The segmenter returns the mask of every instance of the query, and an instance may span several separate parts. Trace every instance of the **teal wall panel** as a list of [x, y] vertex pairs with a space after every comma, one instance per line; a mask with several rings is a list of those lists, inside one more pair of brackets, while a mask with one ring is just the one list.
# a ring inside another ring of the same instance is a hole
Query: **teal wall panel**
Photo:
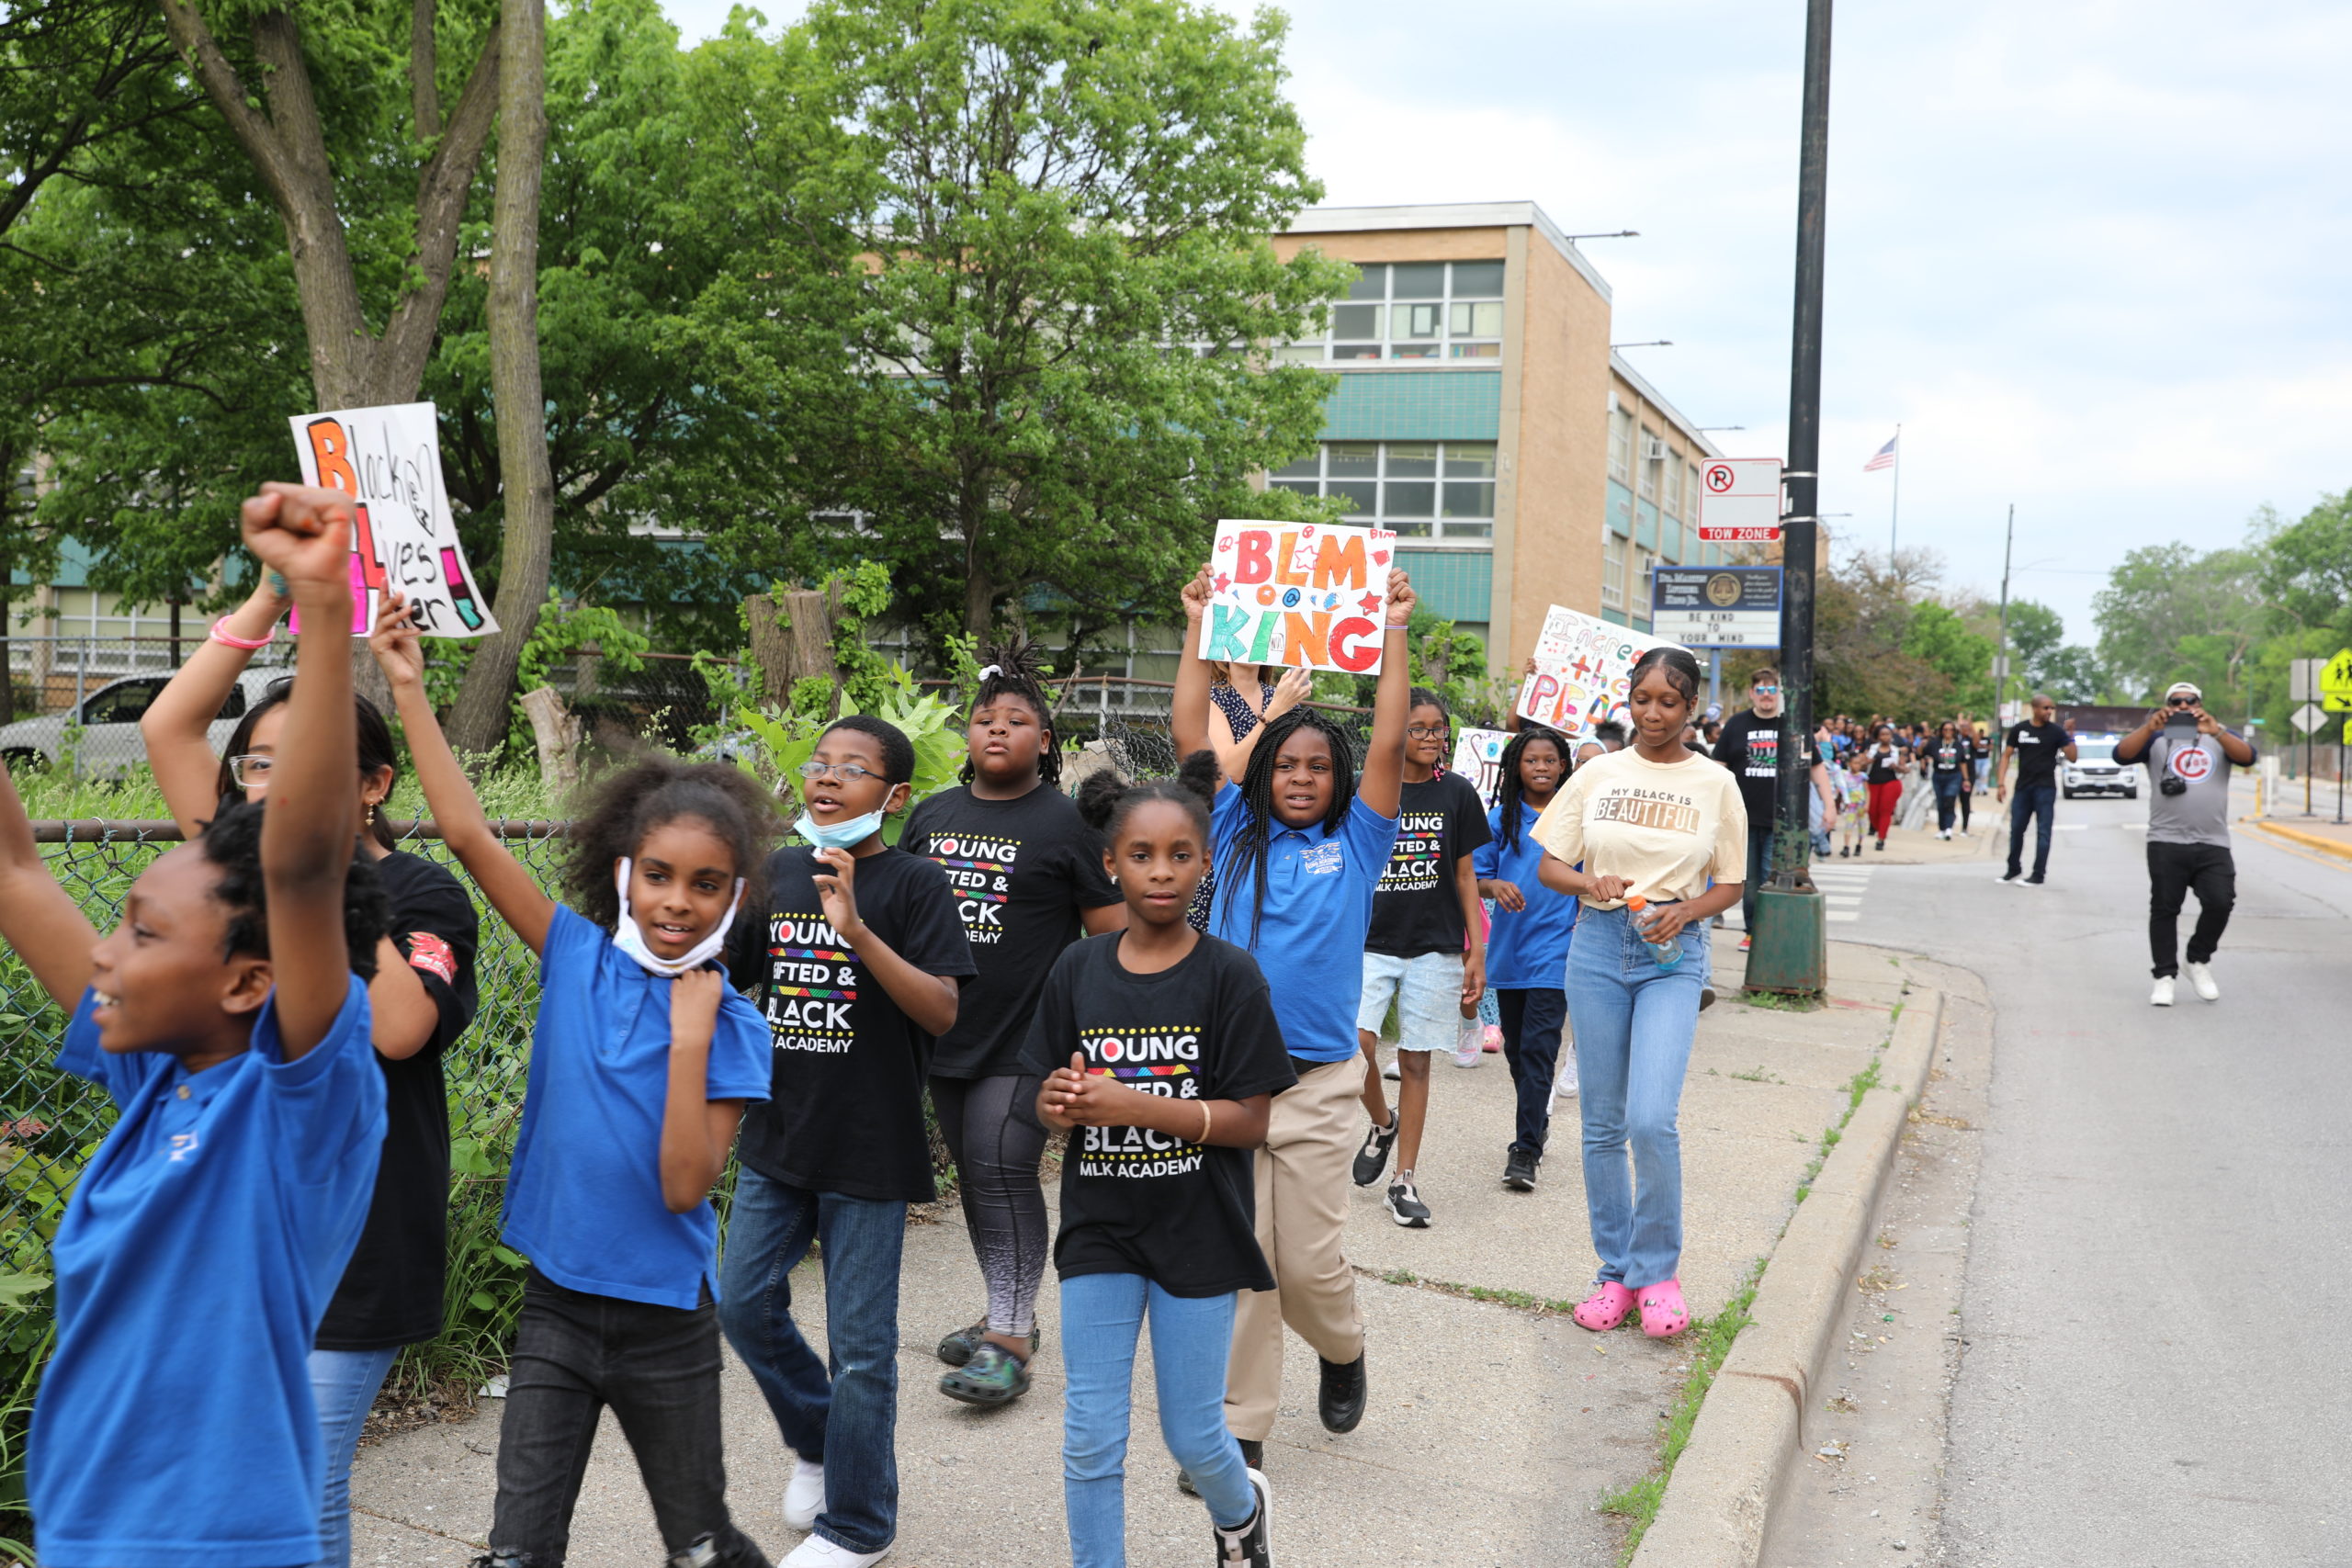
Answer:
[[1609, 527], [1622, 537], [1630, 536], [1633, 530], [1634, 496], [1630, 489], [1611, 479], [1607, 485], [1607, 518]]
[[1420, 604], [1439, 615], [1458, 623], [1489, 623], [1494, 563], [1490, 550], [1410, 549], [1399, 547], [1396, 563], [1409, 573]]
[[1327, 401], [1322, 440], [1445, 439], [1496, 440], [1499, 430], [1501, 372], [1418, 369], [1384, 372], [1333, 373], [1333, 389]]
[[1638, 547], [1655, 551], [1658, 547], [1659, 513], [1655, 502], [1643, 502], [1638, 503], [1636, 513], [1634, 541]]

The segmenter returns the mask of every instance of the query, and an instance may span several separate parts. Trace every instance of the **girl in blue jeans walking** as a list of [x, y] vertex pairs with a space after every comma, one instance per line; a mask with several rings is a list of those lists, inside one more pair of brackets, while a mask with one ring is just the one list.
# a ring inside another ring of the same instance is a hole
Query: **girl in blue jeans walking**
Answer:
[[[1639, 1304], [1644, 1331], [1655, 1338], [1679, 1334], [1690, 1321], [1677, 1276], [1681, 1238], [1681, 1186], [1677, 1108], [1711, 959], [1708, 937], [1712, 918], [1739, 902], [1747, 866], [1747, 819], [1736, 776], [1682, 744], [1700, 679], [1696, 660], [1677, 647], [1645, 653], [1632, 671], [1630, 705], [1635, 744], [1582, 764], [1538, 821], [1533, 834], [1548, 853], [1537, 874], [1544, 886], [1580, 897], [1583, 908], [1566, 961], [1565, 987], [1580, 1077], [1585, 1178], [1593, 1242], [1600, 1263], [1596, 1290], [1573, 1314], [1579, 1325], [1600, 1332], [1614, 1328]], [[1645, 904], [1638, 925], [1625, 903], [1630, 895]]]
[[1066, 1380], [1065, 1495], [1074, 1568], [1123, 1568], [1125, 1461], [1137, 1337], [1149, 1321], [1161, 1435], [1211, 1514], [1216, 1562], [1263, 1568], [1269, 1562], [1269, 1487], [1227, 1427], [1223, 1404], [1238, 1292], [1273, 1290], [1275, 1282], [1254, 1236], [1252, 1151], [1264, 1143], [1272, 1097], [1297, 1082], [1261, 971], [1246, 950], [1193, 929], [1184, 915], [1207, 863], [1216, 761], [1205, 750], [1186, 760], [1180, 780], [1127, 787], [1105, 773], [1086, 781], [1079, 809], [1108, 840], [1105, 863], [1126, 901], [1128, 927], [1067, 948], [1048, 977], [1029, 1037], [1024, 1065], [1043, 1079], [1035, 1111], [1046, 1127], [1068, 1133], [1057, 1245]]

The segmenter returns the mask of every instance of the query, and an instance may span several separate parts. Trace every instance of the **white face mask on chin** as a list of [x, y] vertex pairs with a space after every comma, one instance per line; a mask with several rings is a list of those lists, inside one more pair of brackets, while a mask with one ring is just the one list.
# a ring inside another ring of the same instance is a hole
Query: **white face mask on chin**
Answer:
[[677, 960], [663, 959], [651, 953], [634, 917], [628, 889], [633, 860], [623, 856], [616, 862], [615, 876], [620, 911], [612, 941], [620, 951], [652, 975], [673, 978], [699, 968], [719, 954], [742, 900], [746, 882], [736, 878], [732, 901], [725, 917], [707, 937]]

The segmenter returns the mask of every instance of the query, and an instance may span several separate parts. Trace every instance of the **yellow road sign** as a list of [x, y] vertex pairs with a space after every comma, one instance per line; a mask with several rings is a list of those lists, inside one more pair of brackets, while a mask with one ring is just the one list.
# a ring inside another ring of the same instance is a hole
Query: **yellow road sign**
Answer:
[[2324, 710], [2335, 713], [2352, 713], [2352, 647], [2338, 650], [2320, 671], [2320, 687]]

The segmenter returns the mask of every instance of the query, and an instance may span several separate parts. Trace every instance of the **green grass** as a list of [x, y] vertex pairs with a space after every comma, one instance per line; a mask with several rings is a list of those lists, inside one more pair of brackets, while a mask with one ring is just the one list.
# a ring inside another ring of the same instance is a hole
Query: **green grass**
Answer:
[[1425, 1290], [1460, 1298], [1506, 1306], [1544, 1315], [1567, 1315], [1577, 1303], [1565, 1299], [1542, 1298], [1521, 1291], [1498, 1289], [1423, 1278], [1408, 1269], [1396, 1269], [1380, 1273], [1377, 1277], [1385, 1283]]
[[1739, 1332], [1752, 1321], [1748, 1313], [1768, 1261], [1759, 1258], [1750, 1268], [1740, 1287], [1716, 1314], [1694, 1320], [1682, 1344], [1690, 1355], [1689, 1370], [1675, 1402], [1660, 1423], [1658, 1464], [1642, 1477], [1600, 1500], [1600, 1511], [1626, 1519], [1628, 1527], [1619, 1562], [1629, 1562], [1657, 1514], [1674, 1467], [1685, 1447], [1707, 1393]]
[[[1604, 1495], [1598, 1505], [1600, 1511], [1627, 1520], [1627, 1530], [1619, 1562], [1629, 1562], [1661, 1505], [1675, 1465], [1685, 1447], [1701, 1406], [1737, 1334], [1751, 1321], [1748, 1311], [1770, 1259], [1758, 1258], [1739, 1288], [1714, 1316], [1694, 1320], [1684, 1342], [1690, 1353], [1689, 1371], [1672, 1408], [1660, 1422], [1658, 1461], [1651, 1471], [1622, 1489]], [[1892, 1019], [1888, 1034], [1874, 1050], [1871, 1061], [1846, 1083], [1846, 1104], [1836, 1124], [1822, 1131], [1816, 1151], [1795, 1186], [1794, 1201], [1801, 1204], [1870, 1089], [1880, 1087], [1882, 1055], [1892, 1040]], [[1777, 1006], [1796, 998], [1750, 997], [1747, 1000]], [[1736, 1073], [1729, 1076], [1756, 1081], [1752, 1075]]]
[[1743, 992], [1739, 999], [1747, 1006], [1792, 1013], [1806, 1013], [1821, 1010], [1826, 1004], [1820, 997], [1809, 995], [1792, 995], [1769, 991], [1748, 990]]

